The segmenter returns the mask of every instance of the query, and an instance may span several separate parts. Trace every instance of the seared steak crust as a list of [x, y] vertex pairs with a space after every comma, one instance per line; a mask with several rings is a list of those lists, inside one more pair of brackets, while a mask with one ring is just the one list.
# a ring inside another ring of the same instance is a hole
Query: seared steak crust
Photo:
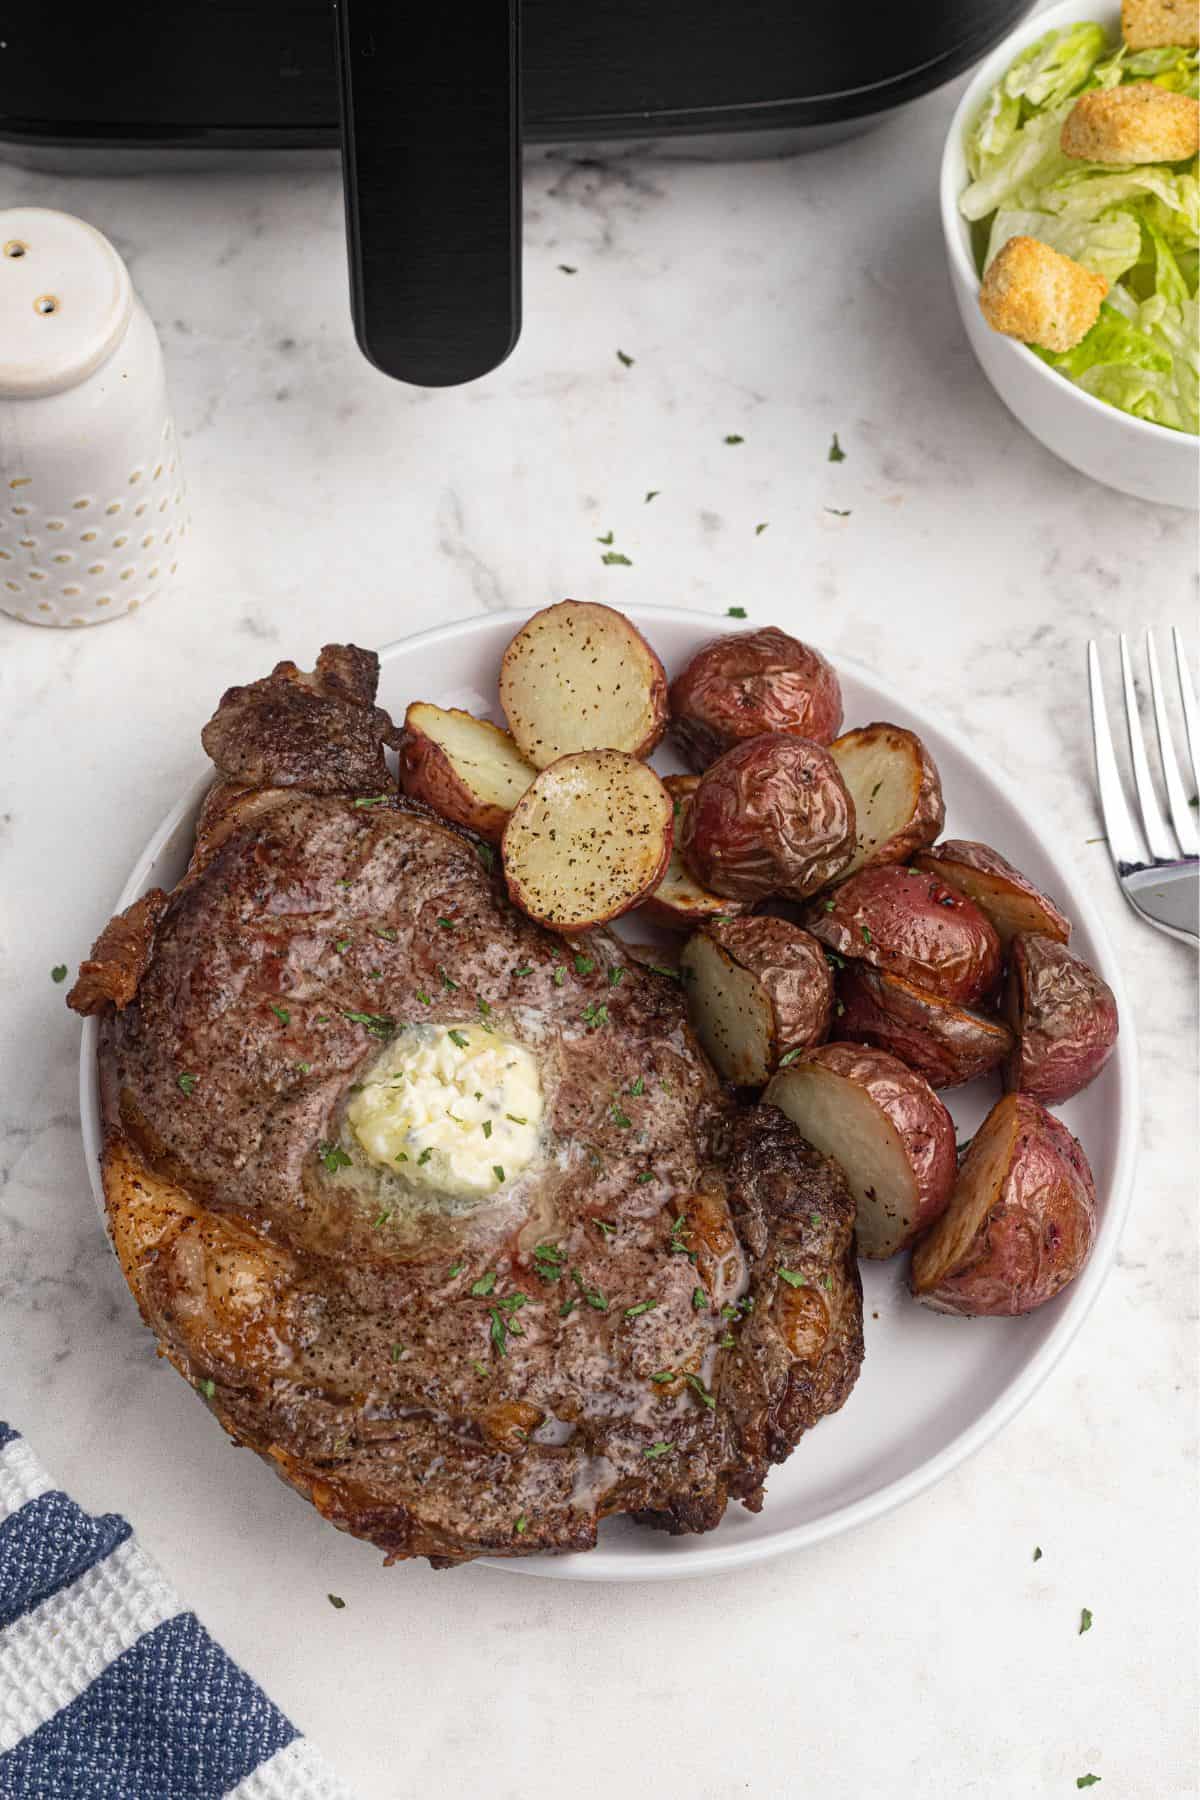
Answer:
[[[730, 1494], [758, 1505], [765, 1471], [850, 1389], [863, 1351], [851, 1200], [840, 1175], [773, 1109], [737, 1110], [690, 1034], [677, 982], [640, 965], [615, 937], [557, 938], [516, 913], [474, 841], [404, 804], [374, 772], [321, 792], [313, 741], [303, 782], [277, 772], [300, 767], [271, 697], [237, 709], [238, 762], [204, 808], [191, 869], [162, 909], [137, 991], [109, 1010], [100, 1032], [106, 1190], [114, 1243], [144, 1316], [174, 1364], [206, 1395], [231, 1435], [257, 1449], [330, 1520], [397, 1556], [454, 1564], [478, 1555], [588, 1548], [603, 1515], [631, 1511], [677, 1531], [717, 1524]], [[427, 1192], [370, 1162], [341, 1127], [347, 1099], [397, 1033], [479, 1019], [535, 1056], [546, 1102], [538, 1155], [491, 1198], [467, 1203]], [[343, 769], [346, 742], [340, 715], [327, 774]], [[255, 785], [251, 767], [271, 767], [270, 786]]]

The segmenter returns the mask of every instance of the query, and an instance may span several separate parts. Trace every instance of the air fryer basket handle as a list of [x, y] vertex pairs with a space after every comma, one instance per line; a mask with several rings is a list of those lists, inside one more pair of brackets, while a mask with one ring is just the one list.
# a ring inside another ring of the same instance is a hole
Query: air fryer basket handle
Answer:
[[520, 331], [520, 114], [517, 0], [489, 0], [467, 7], [445, 4], [403, 4], [401, 0], [334, 0], [352, 309], [357, 340], [367, 358], [387, 375], [422, 386], [447, 386], [470, 381], [498, 366], [513, 348]]

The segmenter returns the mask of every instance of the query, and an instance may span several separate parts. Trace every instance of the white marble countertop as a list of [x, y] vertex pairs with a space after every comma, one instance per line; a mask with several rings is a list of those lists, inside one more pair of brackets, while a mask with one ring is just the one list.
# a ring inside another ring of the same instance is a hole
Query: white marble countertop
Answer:
[[[1193, 619], [1194, 520], [1089, 485], [1026, 437], [983, 382], [958, 327], [940, 251], [933, 176], [954, 93], [946, 91], [864, 138], [796, 160], [741, 165], [535, 162], [527, 172], [526, 331], [506, 367], [461, 392], [409, 392], [373, 372], [351, 341], [339, 183], [333, 170], [83, 180], [2, 171], [0, 193], [81, 213], [114, 238], [163, 335], [195, 520], [177, 595], [136, 618], [68, 635], [0, 621], [0, 881], [4, 918], [0, 965], [0, 1405], [85, 1505], [123, 1510], [204, 1619], [366, 1797], [602, 1795], [650, 1784], [671, 1797], [1056, 1796], [1093, 1770], [1110, 1800], [1194, 1794], [1193, 1182], [1195, 958], [1136, 924], [1112, 883], [1092, 794], [1082, 652], [1088, 635]], [[543, 604], [566, 595], [785, 616], [829, 653], [857, 656], [971, 733], [1058, 826], [1093, 883], [1135, 995], [1146, 1105], [1132, 1220], [1116, 1267], [1086, 1327], [1038, 1397], [1000, 1439], [920, 1501], [851, 1537], [737, 1575], [665, 1586], [560, 1585], [490, 1570], [380, 1569], [378, 1555], [328, 1529], [248, 1455], [236, 1455], [171, 1370], [158, 1362], [101, 1237], [81, 1161], [76, 1095], [77, 1027], [48, 971], [85, 953], [137, 851], [198, 761], [197, 729], [223, 688], [336, 636], [373, 644], [478, 609]], [[596, 536], [612, 528], [632, 567], [602, 567]], [[836, 430], [847, 460], [826, 460]]]

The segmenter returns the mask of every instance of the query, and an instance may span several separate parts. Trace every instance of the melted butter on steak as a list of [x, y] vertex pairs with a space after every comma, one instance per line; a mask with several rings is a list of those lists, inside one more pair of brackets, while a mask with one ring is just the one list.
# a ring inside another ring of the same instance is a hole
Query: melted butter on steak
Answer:
[[544, 1104], [538, 1062], [523, 1045], [468, 1021], [417, 1031], [396, 1039], [368, 1072], [345, 1112], [358, 1145], [379, 1165], [397, 1173], [403, 1183], [449, 1195], [472, 1198], [496, 1193], [531, 1163], [537, 1151]]

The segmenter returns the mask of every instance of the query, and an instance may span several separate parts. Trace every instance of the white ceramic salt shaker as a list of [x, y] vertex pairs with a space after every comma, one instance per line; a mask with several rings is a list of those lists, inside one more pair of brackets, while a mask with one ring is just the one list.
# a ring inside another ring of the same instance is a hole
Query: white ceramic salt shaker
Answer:
[[100, 623], [143, 606], [170, 587], [186, 525], [185, 492], [159, 341], [120, 255], [103, 235], [78, 218], [46, 208], [0, 209], [0, 610], [27, 623], [71, 628]]

